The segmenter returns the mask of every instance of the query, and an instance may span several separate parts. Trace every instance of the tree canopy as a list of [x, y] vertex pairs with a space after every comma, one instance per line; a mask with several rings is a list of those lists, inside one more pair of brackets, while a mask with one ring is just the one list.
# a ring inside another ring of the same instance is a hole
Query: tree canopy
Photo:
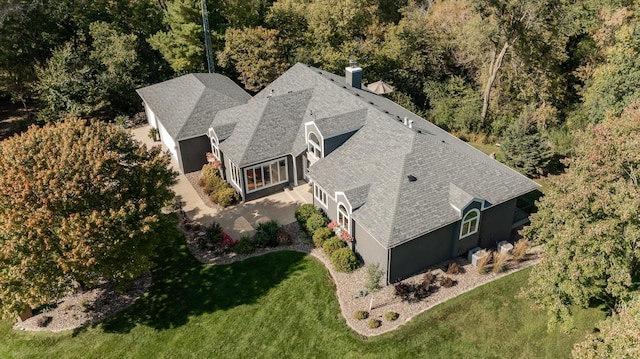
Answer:
[[628, 107], [621, 117], [610, 117], [597, 126], [591, 125], [576, 135], [577, 144], [574, 156], [566, 161], [568, 168], [567, 173], [552, 180], [538, 206], [538, 212], [531, 217], [531, 224], [524, 229], [523, 235], [542, 245], [545, 253], [541, 263], [533, 269], [530, 279], [530, 287], [526, 292], [538, 304], [548, 309], [553, 321], [571, 327], [571, 305], [587, 307], [594, 300], [604, 303], [612, 308], [621, 302], [629, 299], [640, 279], [640, 171], [640, 100]]
[[169, 186], [174, 183], [176, 174], [168, 168], [170, 158], [157, 147], [151, 149], [141, 146], [119, 127], [75, 119], [39, 127], [32, 126], [27, 132], [0, 142], [0, 224], [0, 311], [5, 315], [46, 303], [69, 291], [78, 283], [82, 286], [93, 286], [101, 277], [118, 282], [136, 278], [151, 267], [156, 249], [163, 242], [162, 227], [174, 223], [160, 211], [174, 196]]

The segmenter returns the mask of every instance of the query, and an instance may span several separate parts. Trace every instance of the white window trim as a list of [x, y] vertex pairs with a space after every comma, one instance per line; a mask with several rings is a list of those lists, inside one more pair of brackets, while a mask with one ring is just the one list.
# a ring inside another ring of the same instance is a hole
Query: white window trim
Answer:
[[[288, 174], [288, 162], [285, 157], [282, 157], [268, 162], [264, 162], [250, 167], [245, 168], [243, 172], [244, 176], [245, 183], [247, 184], [247, 193], [251, 193], [255, 192], [274, 186], [284, 183], [289, 182]], [[253, 170], [260, 169], [262, 178], [264, 178], [263, 167], [267, 166], [270, 167], [274, 163], [278, 164], [278, 182], [274, 181], [273, 174], [271, 174], [271, 183], [266, 186], [257, 187], [254, 179], [254, 189], [249, 190], [248, 175], [248, 171]], [[284, 160], [285, 174], [285, 179], [280, 178], [280, 167], [279, 162]]]
[[240, 182], [241, 174], [240, 170], [230, 159], [229, 162], [229, 168], [231, 175], [231, 180], [233, 184], [235, 184], [238, 189], [242, 192], [242, 187]]
[[210, 142], [212, 150], [211, 154], [212, 153], [216, 159], [220, 160], [219, 141], [215, 132], [213, 128], [209, 128], [209, 132]]
[[[309, 132], [307, 136], [308, 152], [313, 158], [318, 159], [319, 159], [323, 157], [322, 150], [320, 143], [317, 143], [310, 138], [312, 134], [319, 140], [318, 136], [313, 132]], [[320, 156], [316, 156], [315, 151], [316, 149]], [[313, 148], [314, 150], [311, 149]]]
[[319, 202], [326, 208], [328, 208], [328, 196], [327, 194], [321, 187], [314, 183], [314, 198]]
[[[337, 221], [339, 226], [342, 226], [340, 222], [341, 215], [345, 217], [347, 225], [347, 228], [343, 228], [350, 234], [351, 232], [351, 228], [350, 214], [348, 208], [344, 203], [340, 202], [337, 205]], [[341, 205], [343, 208], [344, 206], [345, 212], [342, 212], [340, 209]]]
[[[478, 232], [480, 220], [480, 216], [481, 214], [479, 210], [477, 209], [472, 209], [465, 214], [461, 222], [460, 231], [460, 235], [459, 239], [462, 239], [472, 235]], [[475, 221], [475, 225], [473, 229], [473, 230], [466, 232], [468, 233], [463, 233], [464, 229], [466, 223], [470, 223], [472, 222]], [[474, 212], [476, 215], [475, 217], [468, 219], [466, 219], [469, 215], [473, 214]]]

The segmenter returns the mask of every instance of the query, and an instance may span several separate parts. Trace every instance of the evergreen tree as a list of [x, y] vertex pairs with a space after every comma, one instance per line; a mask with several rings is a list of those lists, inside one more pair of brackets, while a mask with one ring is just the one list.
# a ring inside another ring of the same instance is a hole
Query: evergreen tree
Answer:
[[545, 136], [539, 132], [535, 123], [530, 117], [533, 112], [527, 111], [520, 119], [509, 126], [505, 132], [501, 145], [506, 164], [514, 168], [529, 177], [544, 174], [547, 169], [553, 153], [552, 152]]

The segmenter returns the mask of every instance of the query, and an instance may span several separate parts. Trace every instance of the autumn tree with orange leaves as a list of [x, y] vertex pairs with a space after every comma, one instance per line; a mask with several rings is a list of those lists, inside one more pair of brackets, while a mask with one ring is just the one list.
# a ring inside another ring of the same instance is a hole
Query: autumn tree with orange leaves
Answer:
[[0, 142], [0, 255], [0, 312], [5, 316], [52, 301], [76, 287], [87, 288], [93, 286], [102, 278], [121, 283], [139, 276], [151, 267], [156, 250], [163, 242], [162, 229], [174, 222], [160, 210], [175, 196], [169, 186], [175, 182], [176, 174], [169, 167], [169, 157], [158, 148], [148, 149], [133, 140], [129, 134], [120, 128], [99, 122], [72, 119], [56, 124], [49, 124], [41, 128], [33, 126], [25, 133]]

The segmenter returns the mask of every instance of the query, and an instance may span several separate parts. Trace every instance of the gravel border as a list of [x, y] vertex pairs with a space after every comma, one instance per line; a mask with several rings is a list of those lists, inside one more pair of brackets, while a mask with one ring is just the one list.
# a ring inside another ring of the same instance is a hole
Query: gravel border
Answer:
[[[71, 294], [64, 297], [57, 301], [51, 310], [38, 313], [34, 313], [32, 317], [14, 324], [13, 328], [19, 330], [59, 332], [79, 328], [103, 320], [132, 305], [150, 286], [153, 281], [150, 271], [133, 281], [131, 289], [125, 293], [119, 294], [115, 291], [115, 283], [103, 281], [96, 288]], [[47, 325], [41, 325], [43, 321]]]
[[[417, 284], [421, 282], [425, 272], [430, 271], [439, 278], [445, 275], [443, 270], [450, 263], [455, 262], [464, 269], [461, 274], [453, 275], [446, 275], [456, 281], [456, 285], [450, 288], [445, 288], [438, 286], [438, 290], [425, 299], [418, 301], [406, 302], [395, 296], [395, 289], [393, 285], [384, 286], [378, 291], [361, 297], [359, 292], [364, 290], [367, 277], [367, 267], [362, 267], [352, 273], [344, 273], [335, 271], [321, 249], [315, 247], [306, 239], [302, 237], [298, 226], [296, 222], [283, 226], [292, 236], [293, 245], [270, 248], [261, 248], [250, 254], [238, 254], [232, 253], [216, 256], [211, 251], [201, 250], [196, 243], [194, 238], [187, 233], [185, 237], [187, 246], [192, 254], [202, 263], [216, 265], [224, 265], [272, 252], [286, 250], [292, 250], [306, 253], [323, 263], [329, 272], [335, 284], [336, 293], [340, 306], [342, 315], [347, 325], [360, 335], [367, 337], [379, 335], [396, 329], [408, 322], [417, 315], [439, 304], [476, 288], [482, 285], [538, 263], [540, 254], [540, 247], [530, 248], [525, 261], [519, 263], [509, 262], [507, 269], [501, 273], [494, 273], [480, 274], [472, 264], [460, 257], [435, 265], [420, 273], [402, 281], [406, 283]], [[369, 318], [375, 318], [381, 321], [382, 325], [378, 328], [372, 329], [367, 326], [368, 320], [358, 320], [353, 317], [354, 313], [359, 310], [369, 311]], [[400, 314], [396, 321], [388, 321], [384, 319], [384, 314], [390, 311]]]

